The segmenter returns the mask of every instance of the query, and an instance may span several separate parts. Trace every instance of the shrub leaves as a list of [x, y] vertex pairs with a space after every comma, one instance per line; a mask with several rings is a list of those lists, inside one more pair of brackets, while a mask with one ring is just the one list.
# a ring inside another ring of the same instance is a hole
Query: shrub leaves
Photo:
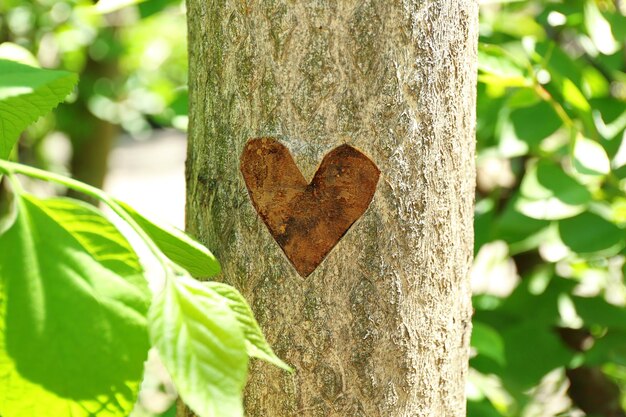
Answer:
[[56, 417], [65, 415], [80, 416], [126, 416], [133, 407], [149, 345], [146, 320], [149, 296], [137, 257], [117, 229], [94, 208], [86, 204], [67, 199], [40, 200], [26, 195], [18, 197], [18, 213], [16, 221], [0, 238], [0, 324], [0, 382], [0, 414], [4, 417]]

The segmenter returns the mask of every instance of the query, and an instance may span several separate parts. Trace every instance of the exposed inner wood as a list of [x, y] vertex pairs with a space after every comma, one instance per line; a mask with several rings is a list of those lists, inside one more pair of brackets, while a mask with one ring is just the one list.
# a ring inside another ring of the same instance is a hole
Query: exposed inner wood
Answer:
[[310, 275], [345, 234], [353, 223], [360, 218], [372, 201], [380, 173], [375, 164], [366, 156], [355, 148], [345, 144], [334, 149], [325, 156], [311, 182], [307, 182], [287, 148], [272, 138], [251, 139], [246, 145], [241, 157], [240, 166], [252, 203], [274, 238], [300, 275], [304, 277]]

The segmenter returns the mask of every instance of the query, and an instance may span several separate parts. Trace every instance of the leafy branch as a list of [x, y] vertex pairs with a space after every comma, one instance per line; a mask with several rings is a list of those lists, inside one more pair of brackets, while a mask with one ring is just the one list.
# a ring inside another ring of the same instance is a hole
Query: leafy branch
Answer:
[[[250, 356], [259, 358], [289, 371], [289, 367], [274, 354], [241, 294], [226, 284], [196, 281], [192, 276], [213, 277], [220, 273], [219, 263], [208, 249], [181, 231], [149, 220], [126, 204], [93, 187], [70, 178], [0, 158], [0, 171], [12, 186], [3, 193], [0, 206], [0, 413], [3, 417], [126, 416], [135, 402], [148, 349], [153, 346], [157, 349], [182, 398], [200, 417], [243, 416], [242, 396]], [[6, 99], [21, 98], [20, 122], [37, 120], [44, 106], [31, 104], [39, 99], [49, 107], [61, 102], [72, 88], [76, 77], [0, 60], [0, 73], [5, 67], [15, 71], [9, 82], [0, 82], [0, 120], [9, 120], [14, 110], [6, 105]], [[107, 205], [134, 233], [158, 262], [165, 277], [164, 287], [151, 296], [147, 283], [150, 279], [133, 247], [119, 229], [96, 207], [68, 198], [40, 199], [24, 191], [17, 174], [55, 183], [85, 194]], [[7, 157], [17, 138], [13, 128], [5, 125], [0, 131], [1, 156]], [[49, 88], [59, 77], [63, 78], [65, 88]], [[18, 77], [20, 68], [25, 76]]]

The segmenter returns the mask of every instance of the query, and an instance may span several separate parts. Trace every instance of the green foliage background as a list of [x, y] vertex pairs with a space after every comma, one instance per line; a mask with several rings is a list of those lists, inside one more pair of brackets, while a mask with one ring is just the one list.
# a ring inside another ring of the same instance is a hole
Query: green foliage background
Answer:
[[476, 261], [473, 272], [475, 312], [468, 409], [470, 416], [538, 416], [577, 415], [624, 416], [626, 373], [626, 288], [624, 284], [624, 252], [626, 216], [626, 148], [624, 132], [626, 125], [626, 19], [622, 2], [595, 0], [486, 2], [481, 5], [477, 128]]
[[[468, 405], [468, 416], [626, 416], [626, 288], [624, 278], [626, 248], [626, 135], [626, 7], [621, 0], [486, 0], [481, 3], [477, 119], [477, 167], [475, 263], [472, 273], [475, 309]], [[0, 3], [0, 42], [9, 41], [30, 51], [42, 66], [80, 73], [80, 85], [60, 110], [43, 118], [22, 136], [19, 158], [47, 168], [72, 171], [72, 166], [55, 166], [41, 146], [56, 132], [62, 133], [75, 148], [95, 139], [89, 133], [102, 121], [140, 138], [151, 130], [166, 127], [186, 128], [187, 103], [184, 7], [176, 0], [147, 0], [109, 14], [92, 14], [87, 0], [6, 0]], [[0, 56], [21, 54], [0, 44]]]

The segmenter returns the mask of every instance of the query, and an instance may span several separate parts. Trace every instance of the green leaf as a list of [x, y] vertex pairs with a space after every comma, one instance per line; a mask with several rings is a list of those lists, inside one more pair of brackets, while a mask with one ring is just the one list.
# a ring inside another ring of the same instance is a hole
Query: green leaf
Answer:
[[481, 115], [477, 120], [476, 133], [478, 140], [479, 152], [483, 149], [491, 146], [494, 137], [494, 133], [496, 129], [500, 111], [506, 102], [506, 96], [500, 91], [496, 91], [488, 85], [480, 82], [477, 86], [477, 113]]
[[146, 318], [150, 297], [137, 257], [117, 229], [94, 208], [86, 204], [67, 199], [39, 200], [30, 196], [20, 196], [18, 201], [19, 213], [13, 226], [0, 237], [0, 282], [2, 287], [0, 315], [0, 397], [0, 414], [5, 417], [56, 417], [70, 415], [77, 417], [97, 415], [107, 417], [128, 415], [135, 402], [149, 345]]
[[506, 328], [513, 327], [518, 322], [528, 321], [546, 328], [550, 328], [558, 323], [561, 317], [558, 304], [562, 296], [571, 292], [576, 285], [574, 281], [551, 276], [546, 284], [545, 275], [551, 273], [544, 268], [524, 278], [510, 296], [502, 302], [498, 309], [493, 312], [499, 320], [499, 325], [489, 322], [492, 326], [501, 332]]
[[502, 154], [506, 156], [519, 156], [527, 153], [529, 149], [535, 151], [537, 150], [542, 140], [553, 134], [562, 126], [562, 122], [550, 104], [544, 101], [539, 101], [531, 105], [512, 109], [510, 112], [503, 112], [504, 119], [502, 125], [500, 137], [500, 149]]
[[591, 107], [589, 103], [584, 95], [577, 85], [571, 80], [566, 78], [560, 79], [560, 88], [564, 98], [570, 105], [584, 113], [588, 113], [590, 111]]
[[495, 407], [487, 399], [483, 399], [480, 401], [475, 401], [469, 400], [467, 403], [467, 417], [503, 417], [503, 414], [499, 413]]
[[623, 330], [610, 330], [609, 332], [598, 339], [594, 341], [593, 345], [589, 351], [585, 353], [585, 363], [597, 366], [601, 366], [608, 362], [613, 362], [626, 367], [626, 332]]
[[605, 98], [594, 99], [591, 103], [594, 108], [594, 120], [597, 130], [605, 139], [613, 141], [620, 138], [626, 128], [626, 109], [621, 101], [613, 98]]
[[611, 31], [615, 39], [626, 39], [626, 15], [617, 11], [607, 15], [603, 15], [609, 22], [611, 27]]
[[474, 219], [474, 253], [476, 254], [482, 245], [489, 242], [491, 238], [495, 213], [495, 205], [493, 200], [485, 198], [485, 199], [478, 201], [475, 206]]
[[517, 137], [525, 141], [531, 145], [538, 145], [540, 141], [556, 132], [558, 128], [562, 126], [562, 122], [552, 107], [546, 101], [541, 101], [535, 105], [520, 108], [513, 111], [510, 116]]
[[491, 327], [483, 323], [474, 321], [471, 339], [471, 346], [475, 348], [479, 354], [483, 355], [492, 359], [501, 365], [505, 365], [504, 345], [501, 337], [497, 331]]
[[591, 110], [591, 106], [589, 102], [581, 89], [584, 81], [583, 74], [583, 67], [580, 63], [575, 61], [562, 49], [557, 45], [551, 42], [538, 43], [536, 47], [538, 54], [535, 61], [549, 71], [551, 80], [548, 84], [544, 85], [544, 87], [554, 99], [561, 103], [570, 116], [580, 118], [585, 127], [586, 135], [593, 138], [597, 134]]
[[277, 357], [267, 342], [249, 306], [243, 296], [233, 287], [222, 283], [210, 281], [202, 283], [207, 287], [225, 299], [227, 304], [234, 314], [240, 326], [246, 340], [247, 351], [249, 355], [266, 361], [288, 371], [292, 370], [290, 367]]
[[175, 5], [180, 5], [181, 0], [145, 0], [138, 5], [141, 18], [144, 19], [160, 12], [170, 6]]
[[129, 6], [137, 4], [147, 0], [99, 0], [95, 6], [95, 10], [100, 13], [104, 14], [113, 12]]
[[538, 246], [541, 241], [539, 237], [541, 233], [550, 223], [545, 220], [540, 220], [526, 216], [519, 212], [516, 207], [520, 198], [518, 194], [514, 194], [511, 198], [495, 224], [495, 231], [494, 235], [499, 239], [504, 240], [511, 245], [516, 245], [521, 243], [522, 248], [527, 250]]
[[176, 417], [177, 407], [177, 403], [178, 402], [174, 401], [170, 408], [159, 414], [152, 417]]
[[586, 204], [591, 200], [591, 195], [587, 189], [573, 178], [567, 175], [560, 166], [546, 160], [542, 160], [529, 167], [521, 185], [521, 197], [516, 203], [516, 208], [523, 214], [534, 219], [556, 220], [574, 216], [585, 210]]
[[3, 59], [17, 62], [34, 67], [39, 67], [39, 62], [32, 53], [27, 49], [15, 43], [9, 42], [4, 42], [0, 44], [0, 59]]
[[524, 67], [515, 61], [512, 57], [506, 50], [499, 46], [495, 45], [480, 44], [478, 52], [478, 67], [480, 72], [479, 79], [481, 82], [506, 87], [520, 87], [532, 85], [532, 81], [528, 76]]
[[623, 246], [624, 231], [612, 223], [596, 214], [589, 212], [585, 212], [573, 217], [559, 221], [558, 227], [560, 236], [563, 243], [573, 251], [579, 253], [588, 253], [597, 252], [614, 248], [618, 250]]
[[495, 20], [493, 23], [493, 30], [505, 34], [518, 38], [528, 37], [532, 37], [536, 39], [541, 39], [545, 38], [545, 31], [532, 15], [525, 13], [509, 13], [505, 10], [500, 10], [495, 16]]
[[522, 2], [526, 0], [485, 0], [480, 2], [482, 3], [480, 4], [502, 4], [511, 3]]
[[29, 125], [58, 105], [72, 90], [77, 81], [77, 75], [68, 72], [47, 70], [25, 65], [10, 61], [0, 59], [0, 159], [6, 159], [10, 153], [21, 132]]
[[512, 326], [502, 332], [505, 348], [506, 367], [501, 378], [508, 384], [519, 390], [526, 390], [539, 384], [540, 380], [549, 372], [559, 367], [566, 366], [574, 354], [562, 344], [558, 335], [550, 328], [529, 321], [517, 326]]
[[595, 325], [616, 329], [626, 330], [626, 311], [623, 307], [610, 304], [600, 297], [577, 297], [571, 297], [578, 314], [584, 321], [586, 326]]
[[581, 174], [598, 176], [607, 175], [610, 171], [610, 162], [607, 154], [603, 147], [599, 143], [583, 137], [578, 137], [573, 150], [574, 164], [575, 169]]
[[605, 97], [609, 95], [611, 86], [610, 81], [606, 79], [602, 73], [597, 69], [591, 66], [589, 66], [584, 68], [582, 72], [583, 80], [582, 89], [588, 98], [590, 98], [589, 103], [596, 98]]
[[148, 219], [140, 214], [127, 204], [119, 201], [117, 202], [138, 224], [148, 235], [165, 255], [174, 262], [184, 268], [192, 275], [198, 277], [209, 277], [214, 276], [220, 273], [221, 269], [218, 261], [208, 249], [198, 242], [183, 232], [173, 227], [165, 225], [160, 225]]
[[242, 392], [246, 381], [248, 360], [244, 335], [236, 318], [225, 299], [201, 283], [188, 276], [169, 276], [164, 289], [156, 298], [150, 308], [149, 319], [150, 335], [184, 402], [200, 417], [243, 417]]
[[585, 4], [584, 11], [585, 25], [586, 29], [589, 34], [592, 41], [598, 51], [606, 55], [611, 55], [619, 50], [619, 46], [612, 33], [610, 24], [597, 7], [596, 0], [587, 0]]
[[565, 78], [569, 79], [576, 85], [582, 85], [583, 76], [582, 72], [584, 67], [580, 62], [574, 60], [556, 43], [550, 41], [537, 43], [535, 50], [539, 54], [535, 56], [535, 63], [546, 66], [550, 73], [552, 78], [556, 77], [560, 79]]
[[18, 212], [16, 197], [14, 193], [10, 188], [8, 181], [4, 181], [0, 177], [0, 236], [8, 230], [16, 221]]

